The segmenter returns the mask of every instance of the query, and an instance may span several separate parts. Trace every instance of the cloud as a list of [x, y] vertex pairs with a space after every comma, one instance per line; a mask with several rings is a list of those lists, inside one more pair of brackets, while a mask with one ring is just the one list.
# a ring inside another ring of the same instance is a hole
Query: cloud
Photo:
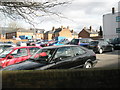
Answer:
[[[93, 26], [93, 29], [98, 29], [100, 28], [98, 27], [103, 25], [103, 15], [109, 13], [111, 13], [111, 8], [114, 7], [115, 7], [115, 10], [118, 11], [118, 4], [119, 0], [73, 0], [73, 2], [71, 4], [59, 6], [55, 8], [52, 8], [52, 10], [59, 13], [59, 12], [62, 13], [62, 16], [67, 18], [61, 18], [53, 15], [53, 16], [50, 17], [38, 18], [34, 20], [39, 22], [39, 24], [34, 25], [38, 28], [42, 28], [46, 30], [50, 30], [53, 26], [58, 27], [60, 27], [62, 25], [66, 27], [67, 26], [71, 27], [70, 28], [75, 30], [78, 31], [82, 30], [82, 28], [86, 26], [87, 27], [89, 28], [89, 26]], [[28, 26], [30, 25], [23, 24], [24, 27]]]

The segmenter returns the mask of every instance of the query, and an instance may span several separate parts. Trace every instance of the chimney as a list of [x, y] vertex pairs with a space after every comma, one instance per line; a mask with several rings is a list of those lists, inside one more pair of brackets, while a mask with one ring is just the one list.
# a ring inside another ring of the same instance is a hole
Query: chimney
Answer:
[[115, 14], [115, 8], [113, 6], [112, 10], [112, 14]]
[[56, 30], [55, 29], [55, 27], [52, 27], [52, 31]]
[[92, 31], [92, 26], [90, 26], [90, 31]]
[[67, 26], [67, 29], [69, 29], [69, 26]]
[[85, 30], [86, 30], [86, 27], [82, 28]]
[[72, 33], [75, 31], [71, 30], [71, 34]]
[[61, 29], [63, 29], [63, 26], [61, 26]]

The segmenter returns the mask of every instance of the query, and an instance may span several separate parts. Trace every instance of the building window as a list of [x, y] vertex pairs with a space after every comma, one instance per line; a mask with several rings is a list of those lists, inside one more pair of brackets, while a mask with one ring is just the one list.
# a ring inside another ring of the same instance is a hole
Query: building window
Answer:
[[117, 16], [116, 18], [116, 22], [120, 22], [120, 16]]
[[116, 33], [120, 33], [120, 28], [116, 28]]

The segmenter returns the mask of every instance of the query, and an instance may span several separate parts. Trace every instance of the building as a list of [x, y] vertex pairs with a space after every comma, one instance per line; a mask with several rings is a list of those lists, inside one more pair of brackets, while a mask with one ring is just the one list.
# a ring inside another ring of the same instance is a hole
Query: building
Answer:
[[44, 39], [47, 40], [51, 40], [56, 37], [60, 37], [58, 36], [62, 37], [65, 37], [70, 39], [74, 38], [78, 38], [78, 35], [75, 31], [71, 30], [70, 30], [69, 26], [65, 27], [62, 26], [58, 28], [53, 27], [52, 30], [48, 31], [44, 34]]
[[91, 25], [89, 29], [88, 29], [85, 27], [79, 32], [78, 37], [81, 38], [94, 38], [99, 37], [99, 33], [91, 28], [93, 27]]
[[4, 35], [4, 39], [13, 39], [13, 37], [18, 38], [20, 37], [18, 36], [28, 35], [29, 36], [33, 36], [31, 37], [36, 38], [43, 39], [44, 37], [44, 31], [46, 30], [42, 29], [27, 29], [21, 28], [17, 28], [13, 30], [13, 28], [3, 27], [5, 28], [2, 27], [0, 31], [1, 40], [2, 39]]
[[44, 33], [44, 40], [52, 40], [53, 38], [53, 34], [55, 33], [51, 30]]
[[115, 8], [112, 8], [112, 13], [107, 14], [103, 15], [103, 38], [106, 39], [110, 39], [118, 37], [118, 36], [120, 33], [120, 12], [115, 12]]

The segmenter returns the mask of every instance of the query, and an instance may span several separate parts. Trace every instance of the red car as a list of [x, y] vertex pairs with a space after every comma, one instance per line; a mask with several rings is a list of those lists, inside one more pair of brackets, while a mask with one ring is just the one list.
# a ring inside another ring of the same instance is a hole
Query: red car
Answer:
[[22, 47], [12, 47], [7, 49], [0, 53], [0, 67], [4, 68], [5, 67], [9, 65], [11, 65], [19, 62], [24, 61], [31, 57], [31, 55], [32, 55], [38, 50], [42, 48], [43, 47], [37, 46], [26, 46]]

